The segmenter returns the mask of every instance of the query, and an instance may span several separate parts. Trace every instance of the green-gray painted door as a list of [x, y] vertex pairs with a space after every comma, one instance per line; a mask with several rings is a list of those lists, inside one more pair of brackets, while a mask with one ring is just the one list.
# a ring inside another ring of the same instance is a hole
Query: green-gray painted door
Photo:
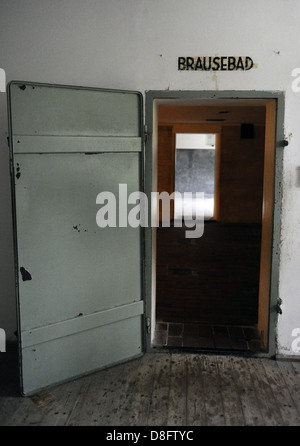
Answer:
[[127, 184], [128, 194], [142, 189], [142, 99], [140, 93], [98, 89], [17, 82], [9, 84], [9, 108], [11, 165], [14, 211], [17, 291], [22, 393], [27, 396], [41, 389], [140, 355], [143, 348], [143, 325], [144, 305], [142, 293], [142, 271], [143, 257], [141, 228], [119, 227], [100, 228], [96, 222], [96, 214], [100, 207], [96, 202], [97, 194], [106, 191], [113, 192], [118, 199], [118, 184]]

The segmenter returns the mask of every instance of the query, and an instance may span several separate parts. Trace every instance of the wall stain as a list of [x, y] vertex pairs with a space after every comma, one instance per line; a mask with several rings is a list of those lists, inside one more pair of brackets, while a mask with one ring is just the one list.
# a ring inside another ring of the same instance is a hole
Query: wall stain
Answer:
[[212, 77], [212, 79], [215, 83], [215, 89], [218, 90], [219, 90], [218, 81], [216, 73], [214, 73]]
[[87, 229], [85, 229], [79, 224], [74, 226], [73, 225], [73, 229], [77, 231], [79, 234], [81, 231], [86, 232], [87, 232]]

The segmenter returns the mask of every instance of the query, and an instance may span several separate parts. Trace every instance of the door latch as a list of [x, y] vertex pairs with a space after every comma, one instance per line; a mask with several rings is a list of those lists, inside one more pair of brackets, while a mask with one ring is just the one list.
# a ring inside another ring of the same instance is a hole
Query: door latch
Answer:
[[277, 301], [276, 309], [277, 313], [281, 315], [282, 313], [281, 304], [282, 306], [282, 299], [280, 298], [278, 298]]

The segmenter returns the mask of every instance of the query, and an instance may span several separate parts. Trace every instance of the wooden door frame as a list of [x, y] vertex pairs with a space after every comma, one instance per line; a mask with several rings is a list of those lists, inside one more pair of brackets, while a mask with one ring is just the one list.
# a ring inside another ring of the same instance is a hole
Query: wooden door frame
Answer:
[[[148, 137], [146, 145], [145, 162], [145, 191], [150, 198], [151, 192], [156, 190], [157, 182], [155, 164], [157, 160], [158, 105], [174, 104], [174, 100], [185, 101], [199, 100], [202, 105], [206, 105], [207, 101], [228, 99], [232, 100], [265, 99], [266, 111], [273, 114], [274, 125], [273, 140], [269, 140], [270, 148], [273, 143], [273, 163], [271, 167], [272, 174], [270, 178], [271, 182], [267, 193], [272, 194], [273, 198], [271, 206], [267, 206], [267, 217], [269, 221], [269, 230], [265, 246], [268, 251], [265, 261], [270, 274], [263, 284], [266, 304], [263, 317], [268, 325], [268, 333], [264, 335], [267, 342], [267, 350], [255, 354], [255, 356], [266, 357], [274, 357], [276, 353], [276, 333], [278, 313], [277, 311], [279, 280], [280, 244], [281, 193], [284, 140], [284, 92], [257, 91], [146, 91], [146, 125]], [[155, 283], [156, 233], [155, 228], [148, 227], [145, 232], [145, 241], [146, 315], [148, 326], [147, 347], [147, 351], [156, 351], [151, 344], [155, 327]], [[264, 173], [264, 194], [265, 190], [266, 173]], [[263, 321], [259, 321], [260, 326]]]

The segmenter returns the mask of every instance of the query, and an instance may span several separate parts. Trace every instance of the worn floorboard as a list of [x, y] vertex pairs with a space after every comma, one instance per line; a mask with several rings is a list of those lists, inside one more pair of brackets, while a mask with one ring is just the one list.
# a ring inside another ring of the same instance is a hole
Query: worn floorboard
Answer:
[[91, 425], [98, 426], [257, 426], [300, 426], [300, 363], [295, 361], [279, 361], [267, 359], [229, 355], [218, 355], [187, 353], [158, 353], [147, 353], [142, 357], [46, 390], [30, 397], [21, 397], [18, 390], [17, 362], [9, 360], [9, 353], [0, 356], [0, 375], [2, 379], [0, 385], [0, 426], [50, 426], [54, 425], [69, 426]]
[[187, 418], [190, 426], [203, 426], [207, 425], [206, 408], [204, 398], [205, 390], [203, 376], [201, 368], [202, 363], [202, 359], [200, 355], [195, 354], [191, 354], [186, 356], [187, 366]]
[[186, 414], [187, 406], [186, 402], [187, 386], [187, 378], [186, 355], [174, 354], [172, 355], [170, 376], [169, 375], [170, 386], [168, 402], [168, 415], [167, 426], [183, 426], [187, 425], [187, 419]]
[[149, 426], [160, 426], [158, 425], [166, 426], [168, 419], [168, 415], [170, 384], [171, 360], [171, 355], [159, 354], [152, 356], [153, 364], [154, 364], [153, 377], [152, 393], [148, 416], [144, 423]]
[[243, 413], [241, 399], [239, 393], [238, 388], [236, 384], [234, 374], [232, 369], [231, 362], [227, 357], [219, 356], [217, 360], [218, 369], [218, 373], [220, 378], [220, 392], [222, 397], [224, 414], [224, 418], [225, 425], [236, 426], [244, 425], [245, 421]]

